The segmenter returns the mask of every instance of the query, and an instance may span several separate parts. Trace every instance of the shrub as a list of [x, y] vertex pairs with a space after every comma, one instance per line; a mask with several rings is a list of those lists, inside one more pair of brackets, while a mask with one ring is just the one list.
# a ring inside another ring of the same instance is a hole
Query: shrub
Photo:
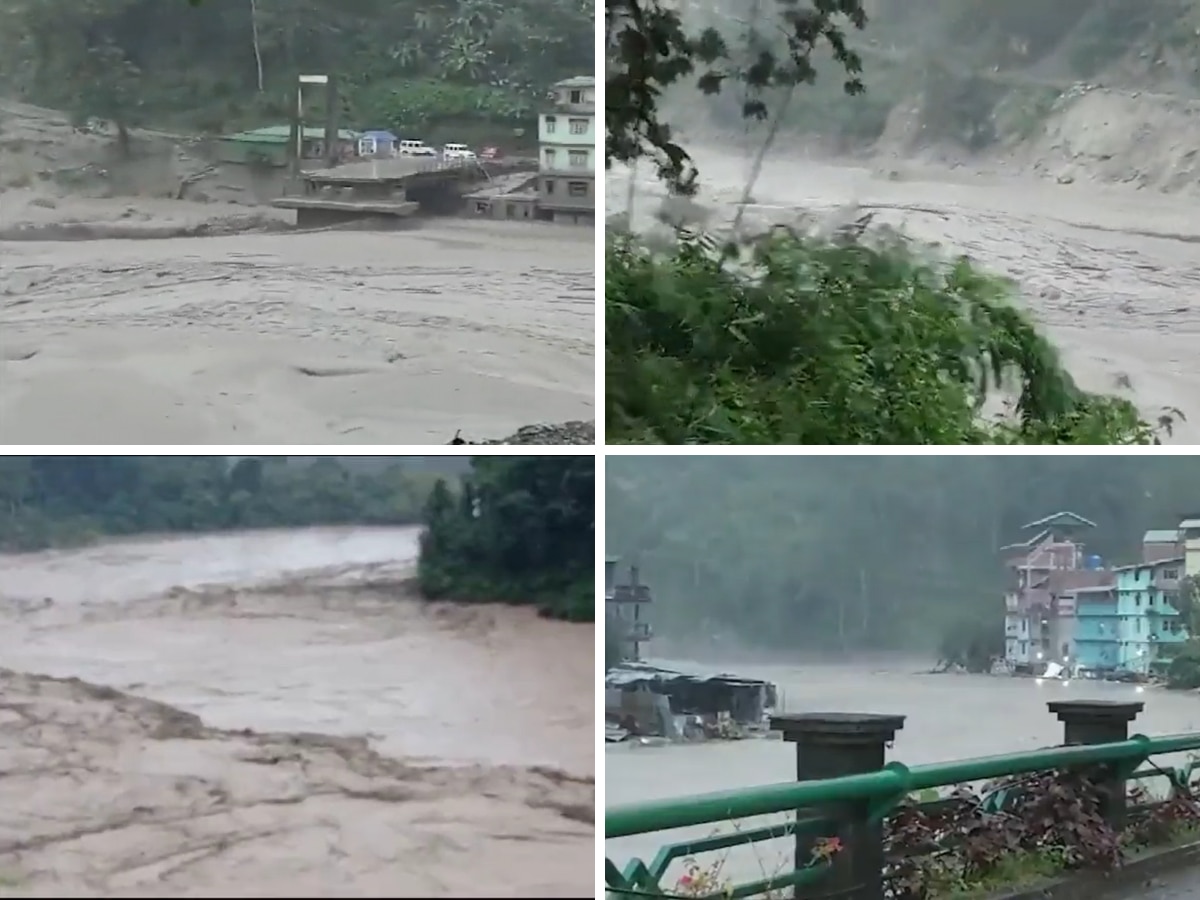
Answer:
[[[857, 241], [813, 239], [779, 227], [743, 245], [720, 248], [712, 238], [680, 231], [673, 247], [654, 253], [627, 234], [610, 235], [606, 261], [606, 418], [610, 443], [908, 444], [1149, 444], [1179, 415], [1174, 410], [1152, 427], [1125, 399], [1090, 394], [1076, 387], [1051, 345], [1011, 300], [1011, 286], [962, 258], [946, 266], [926, 259], [899, 240], [873, 247]], [[1000, 387], [1013, 391], [1009, 417], [984, 420], [983, 402]]]

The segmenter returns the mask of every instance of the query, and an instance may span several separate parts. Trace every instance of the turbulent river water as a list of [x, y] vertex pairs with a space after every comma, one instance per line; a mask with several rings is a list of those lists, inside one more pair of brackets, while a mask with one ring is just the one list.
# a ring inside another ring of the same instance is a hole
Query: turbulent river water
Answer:
[[87, 549], [0, 557], [0, 858], [0, 893], [129, 896], [442, 895], [589, 896], [594, 884], [594, 654], [592, 629], [541, 620], [525, 609], [419, 604], [404, 583], [417, 548], [412, 530], [322, 530], [118, 542]]
[[[1047, 710], [1045, 702], [1056, 699], [1100, 699], [1144, 701], [1146, 708], [1130, 730], [1152, 735], [1200, 730], [1200, 696], [1137, 686], [1077, 681], [1068, 684], [1002, 677], [917, 674], [920, 661], [874, 666], [733, 666], [730, 670], [771, 680], [780, 686], [781, 700], [789, 712], [827, 711], [902, 714], [908, 717], [888, 757], [911, 765], [1036, 748], [1062, 742], [1062, 726]], [[659, 747], [630, 744], [611, 745], [606, 754], [605, 804], [609, 805], [787, 781], [795, 778], [795, 748], [775, 739]], [[706, 836], [716, 828], [700, 828], [607, 841], [607, 854], [622, 861], [633, 854], [648, 860], [660, 845], [685, 835]], [[759, 866], [777, 872], [787, 848], [774, 843], [761, 846], [757, 859], [733, 858], [728, 871], [740, 870], [747, 878], [759, 877]]]
[[[1015, 279], [1025, 303], [1063, 354], [1066, 364], [1083, 388], [1131, 397], [1152, 420], [1167, 406], [1185, 413], [1170, 441], [1194, 444], [1200, 431], [1200, 369], [1193, 348], [1200, 325], [1200, 307], [1191, 301], [1197, 287], [1196, 246], [1199, 241], [1193, 198], [1091, 184], [1063, 186], [1028, 177], [1003, 176], [914, 165], [888, 171], [822, 163], [781, 152], [766, 160], [744, 223], [753, 233], [779, 223], [794, 224], [801, 213], [815, 213], [845, 225], [861, 213], [872, 212], [875, 225], [888, 224], [917, 240], [938, 245], [944, 254], [966, 255], [990, 270]], [[702, 176], [700, 200], [715, 216], [707, 227], [718, 229], [731, 218], [746, 181], [749, 162], [727, 151], [701, 147], [696, 154]], [[651, 226], [661, 190], [644, 170], [640, 175], [633, 219], [638, 230]], [[629, 173], [614, 171], [605, 181], [608, 213], [626, 209]]]

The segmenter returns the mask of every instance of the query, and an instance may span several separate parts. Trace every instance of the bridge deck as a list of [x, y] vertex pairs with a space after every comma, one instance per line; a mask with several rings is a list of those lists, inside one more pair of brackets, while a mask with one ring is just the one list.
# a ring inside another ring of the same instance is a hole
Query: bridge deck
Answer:
[[407, 201], [370, 201], [336, 200], [313, 197], [284, 197], [272, 201], [272, 205], [277, 208], [299, 210], [323, 210], [338, 213], [391, 216], [403, 217], [415, 214], [419, 208], [419, 203]]
[[396, 158], [361, 161], [332, 168], [309, 171], [303, 174], [304, 181], [319, 186], [344, 186], [390, 184], [400, 185], [419, 176], [452, 177], [459, 175], [468, 178], [493, 176], [504, 173], [537, 170], [537, 161], [519, 158], [507, 160], [485, 161], [452, 161], [444, 163], [436, 159], [417, 157]]

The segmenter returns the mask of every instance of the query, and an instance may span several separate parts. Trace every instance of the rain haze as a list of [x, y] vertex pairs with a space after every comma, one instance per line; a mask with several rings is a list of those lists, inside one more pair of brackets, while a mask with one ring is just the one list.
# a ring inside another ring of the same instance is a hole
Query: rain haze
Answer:
[[[1160, 684], [1167, 669], [1178, 687], [1200, 687], [1200, 671], [1189, 640], [1193, 610], [1176, 611], [1160, 634], [1086, 634], [1074, 607], [1089, 590], [1114, 584], [1121, 566], [1149, 562], [1177, 581], [1193, 572], [1192, 536], [1200, 537], [1200, 461], [1194, 458], [895, 457], [643, 458], [621, 456], [606, 464], [606, 552], [614, 567], [608, 607], [606, 805], [613, 805], [788, 781], [796, 777], [795, 748], [749, 728], [732, 735], [709, 723], [676, 720], [668, 737], [621, 694], [630, 658], [678, 672], [761, 679], [775, 686], [775, 711], [900, 714], [907, 717], [887, 758], [915, 764], [1032, 749], [1062, 742], [1062, 726], [1045, 706], [1055, 699], [1137, 700], [1146, 703], [1133, 728], [1150, 735], [1200, 731], [1200, 699], [1192, 690], [1168, 690]], [[649, 857], [675, 834], [657, 833], [608, 841], [610, 858]], [[1065, 558], [1053, 605], [1042, 604], [1050, 589], [1032, 576], [1048, 547]], [[635, 579], [650, 600], [637, 604], [641, 631], [631, 628], [620, 587]], [[670, 694], [671, 713], [706, 701]]]
[[[594, 884], [594, 629], [580, 601], [594, 589], [591, 457], [419, 457], [295, 458], [7, 456], [0, 459], [0, 756], [0, 894], [43, 896], [496, 896], [496, 879], [516, 895], [536, 897], [582, 896]], [[553, 551], [557, 564], [509, 550], [502, 588], [486, 532]], [[530, 482], [536, 478], [558, 486], [554, 541], [536, 537], [549, 499]], [[504, 506], [506, 529], [491, 519]]]
[[[609, 222], [629, 222], [650, 241], [668, 241], [670, 223], [725, 232], [744, 201], [742, 229], [756, 234], [775, 224], [827, 230], [871, 215], [870, 231], [896, 229], [946, 255], [965, 255], [986, 269], [1015, 280], [1021, 299], [1062, 353], [1066, 366], [1084, 389], [1131, 398], [1151, 422], [1167, 407], [1184, 412], [1171, 440], [1194, 444], [1200, 419], [1200, 366], [1192, 350], [1200, 325], [1195, 305], [1198, 231], [1194, 214], [1200, 160], [1200, 76], [1195, 44], [1197, 16], [1195, 4], [1085, 0], [1051, 4], [948, 0], [871, 0], [865, 30], [847, 28], [849, 47], [861, 57], [865, 94], [849, 98], [842, 89], [845, 74], [822, 44], [814, 54], [817, 81], [800, 86], [789, 106], [782, 87], [764, 95], [771, 118], [759, 124], [742, 117], [746, 91], [730, 83], [715, 97], [702, 96], [691, 79], [668, 88], [660, 105], [663, 119], [698, 164], [700, 189], [693, 202], [668, 199], [651, 166], [615, 167], [606, 182]], [[677, 7], [689, 28], [718, 28], [738, 61], [752, 59], [759, 42], [779, 41], [776, 4], [686, 0]]]

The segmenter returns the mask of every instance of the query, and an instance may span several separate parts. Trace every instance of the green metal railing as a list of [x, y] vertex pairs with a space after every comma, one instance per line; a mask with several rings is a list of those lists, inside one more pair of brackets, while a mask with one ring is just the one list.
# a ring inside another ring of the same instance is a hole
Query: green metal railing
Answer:
[[[865, 812], [865, 823], [876, 825], [922, 791], [973, 782], [1104, 764], [1115, 782], [1166, 777], [1173, 792], [1186, 790], [1199, 763], [1191, 761], [1180, 767], [1158, 766], [1139, 770], [1152, 756], [1200, 750], [1199, 732], [1151, 738], [1140, 734], [1115, 742], [1060, 747], [910, 767], [894, 761], [875, 771], [839, 777], [762, 786], [704, 795], [612, 807], [605, 811], [605, 838], [614, 839], [707, 824], [726, 824], [751, 817], [794, 812], [791, 821], [665, 844], [649, 863], [635, 857], [622, 867], [606, 858], [606, 883], [610, 894], [628, 896], [669, 896], [674, 889], [662, 883], [673, 863], [705, 853], [789, 837], [819, 845], [805, 865], [798, 854], [796, 868], [779, 876], [738, 884], [698, 896], [735, 899], [769, 894], [791, 886], [799, 898], [813, 895], [799, 889], [818, 884], [829, 876], [834, 860], [819, 849], [820, 842], [844, 833], [843, 822], [829, 812], [852, 803]], [[983, 808], [995, 810], [1003, 806], [1003, 790], [984, 797]], [[876, 896], [869, 892], [847, 896]]]

